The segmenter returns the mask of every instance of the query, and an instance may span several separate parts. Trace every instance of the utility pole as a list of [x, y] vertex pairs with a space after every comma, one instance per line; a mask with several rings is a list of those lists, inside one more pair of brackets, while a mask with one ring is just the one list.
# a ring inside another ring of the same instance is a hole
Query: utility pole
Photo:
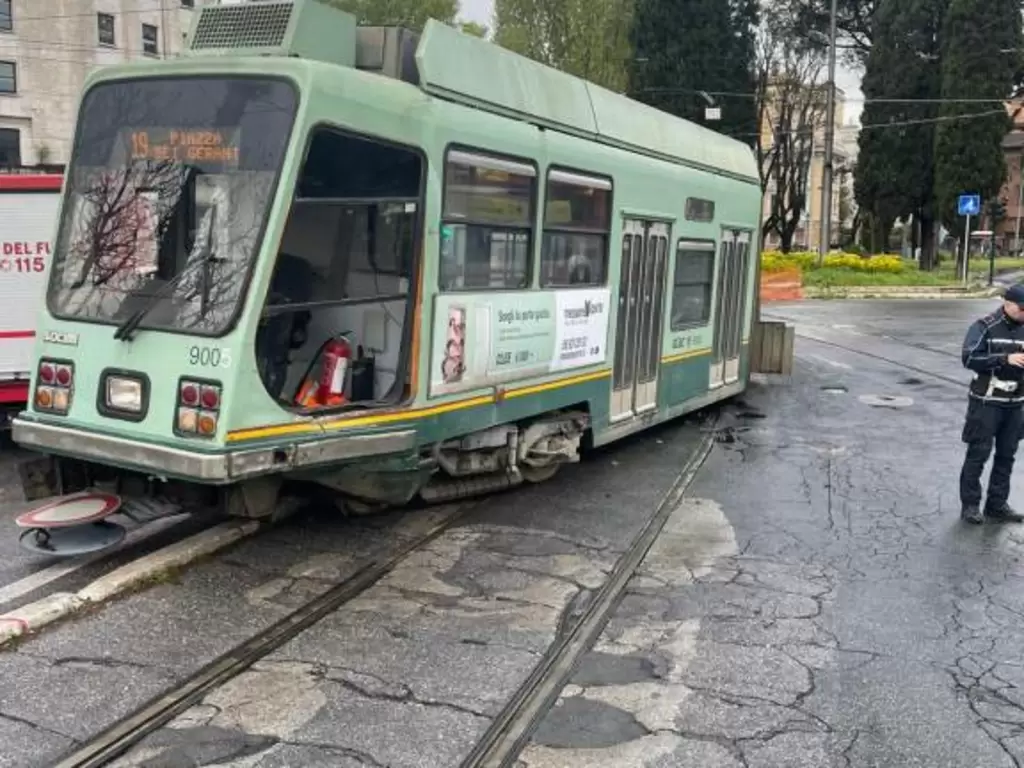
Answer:
[[1024, 151], [1019, 157], [1018, 178], [1018, 197], [1016, 215], [1016, 221], [1014, 255], [1015, 257], [1020, 254], [1021, 246], [1021, 235], [1022, 209], [1024, 209]]
[[837, 29], [837, 0], [831, 0], [829, 48], [829, 75], [826, 98], [825, 139], [821, 202], [821, 227], [819, 247], [819, 265], [823, 262], [830, 245], [833, 172], [833, 162], [835, 109]]

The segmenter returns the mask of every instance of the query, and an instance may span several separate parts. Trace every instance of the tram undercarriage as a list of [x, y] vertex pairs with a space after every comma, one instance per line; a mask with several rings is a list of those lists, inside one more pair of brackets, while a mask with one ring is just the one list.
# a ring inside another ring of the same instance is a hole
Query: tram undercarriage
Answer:
[[209, 517], [232, 517], [273, 521], [305, 503], [329, 503], [347, 515], [366, 515], [405, 505], [418, 498], [429, 505], [496, 492], [527, 483], [539, 483], [551, 479], [563, 464], [579, 462], [581, 442], [590, 424], [585, 410], [552, 413], [520, 424], [506, 424], [429, 445], [413, 456], [381, 457], [265, 475], [222, 486], [170, 478], [61, 456], [43, 456], [20, 466], [26, 501], [45, 499], [45, 503], [16, 517], [16, 525], [24, 529], [19, 542], [32, 552], [54, 556], [75, 556], [119, 546], [126, 534], [126, 527], [115, 519], [119, 516], [138, 524], [186, 512]]

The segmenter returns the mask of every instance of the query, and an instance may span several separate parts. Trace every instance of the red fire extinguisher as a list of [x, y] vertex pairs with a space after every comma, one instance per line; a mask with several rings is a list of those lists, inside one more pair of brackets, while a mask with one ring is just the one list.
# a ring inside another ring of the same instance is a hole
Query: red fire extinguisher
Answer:
[[323, 349], [323, 365], [320, 378], [319, 397], [324, 405], [334, 405], [344, 402], [344, 391], [348, 369], [352, 359], [352, 348], [346, 337], [341, 336], [331, 339]]
[[319, 378], [307, 377], [297, 393], [296, 400], [299, 405], [305, 407], [319, 407], [340, 405], [346, 401], [344, 393], [348, 370], [353, 356], [352, 346], [344, 334], [333, 338], [324, 345], [319, 354], [321, 367]]

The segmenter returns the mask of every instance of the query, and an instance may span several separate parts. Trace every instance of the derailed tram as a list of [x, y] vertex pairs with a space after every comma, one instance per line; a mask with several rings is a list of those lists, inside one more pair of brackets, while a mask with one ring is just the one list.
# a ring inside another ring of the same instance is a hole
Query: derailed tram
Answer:
[[44, 493], [59, 497], [18, 518], [26, 547], [56, 555], [82, 552], [81, 526], [92, 526], [93, 549], [117, 543], [124, 529], [103, 520], [134, 505], [195, 506], [255, 519], [270, 516], [292, 488], [312, 489], [360, 513], [421, 498], [436, 502], [551, 478], [563, 463], [577, 461], [582, 439], [601, 445], [744, 391], [747, 381], [761, 193], [753, 151], [742, 144], [431, 21], [420, 36], [398, 28], [358, 27], [353, 17], [316, 0], [204, 7], [197, 15], [182, 56], [94, 71], [83, 90], [39, 329], [29, 406], [13, 423], [14, 440], [49, 457]]

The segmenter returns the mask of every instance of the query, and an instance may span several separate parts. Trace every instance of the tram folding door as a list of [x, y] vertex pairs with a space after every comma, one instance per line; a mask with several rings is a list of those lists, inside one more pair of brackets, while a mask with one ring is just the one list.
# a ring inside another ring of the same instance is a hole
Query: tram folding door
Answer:
[[717, 279], [714, 320], [713, 355], [709, 377], [709, 385], [712, 389], [736, 382], [739, 378], [741, 345], [749, 282], [751, 231], [724, 229], [722, 233]]
[[611, 422], [620, 422], [657, 409], [657, 392], [660, 367], [668, 246], [670, 229], [668, 223], [626, 219], [623, 226], [622, 258], [619, 279], [611, 403]]

